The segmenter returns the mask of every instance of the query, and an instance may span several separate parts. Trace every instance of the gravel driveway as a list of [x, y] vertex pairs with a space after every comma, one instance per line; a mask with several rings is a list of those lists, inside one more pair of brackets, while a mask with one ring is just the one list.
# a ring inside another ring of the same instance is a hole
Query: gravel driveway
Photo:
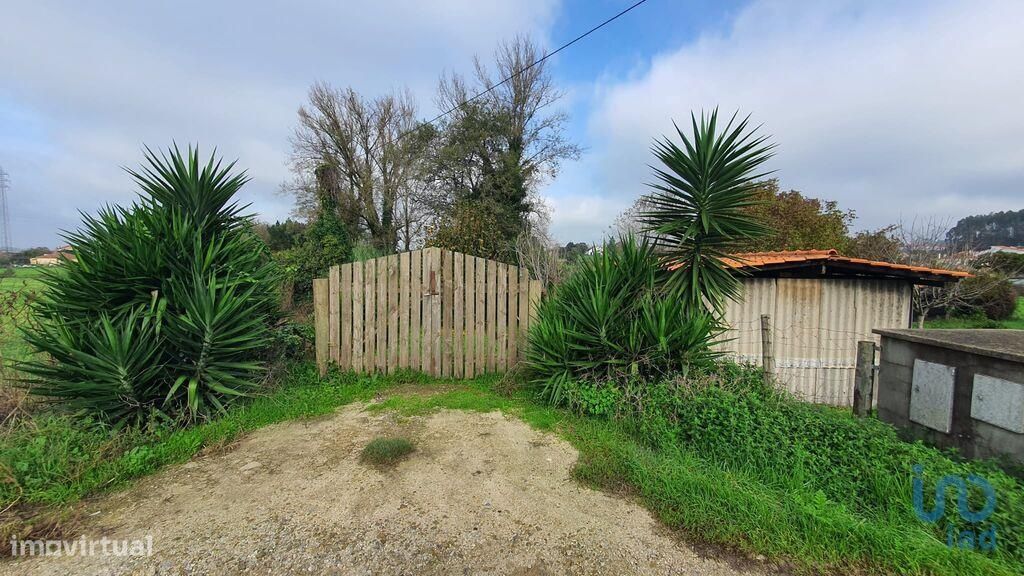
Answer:
[[[769, 573], [767, 566], [752, 562], [738, 564], [700, 555], [659, 524], [644, 508], [629, 500], [586, 488], [571, 479], [570, 472], [578, 454], [567, 442], [502, 414], [449, 411], [411, 418], [365, 410], [364, 405], [353, 405], [323, 419], [285, 423], [262, 429], [223, 450], [145, 478], [131, 488], [84, 503], [82, 534], [88, 538], [139, 539], [152, 536], [152, 557], [113, 556], [22, 558], [0, 562], [0, 573], [13, 574], [687, 574], [728, 575]], [[359, 463], [359, 451], [374, 437], [398, 434], [414, 440], [418, 450], [392, 470], [381, 471]]]

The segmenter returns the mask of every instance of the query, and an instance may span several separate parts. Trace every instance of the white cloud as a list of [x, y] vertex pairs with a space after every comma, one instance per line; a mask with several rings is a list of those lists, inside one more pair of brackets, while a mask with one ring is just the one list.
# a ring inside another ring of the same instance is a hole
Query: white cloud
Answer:
[[135, 192], [120, 167], [138, 165], [142, 143], [156, 147], [197, 142], [238, 160], [253, 178], [242, 194], [266, 218], [286, 217], [291, 202], [275, 193], [288, 174], [286, 164], [296, 111], [312, 81], [322, 80], [372, 95], [407, 85], [417, 98], [424, 116], [433, 110], [432, 93], [441, 70], [470, 71], [472, 54], [489, 54], [501, 38], [529, 32], [543, 41], [559, 7], [559, 0], [501, 0], [484, 3], [466, 0], [374, 2], [349, 5], [321, 0], [278, 3], [180, 1], [174, 2], [83, 2], [35, 0], [7, 7], [0, 47], [0, 131], [0, 162], [11, 174], [15, 245], [55, 244], [57, 229], [76, 225], [76, 210], [94, 211], [102, 203], [130, 201]]
[[[690, 111], [713, 108], [752, 114], [778, 144], [778, 154], [770, 163], [785, 187], [837, 201], [859, 213], [858, 227], [874, 227], [919, 215], [961, 216], [989, 211], [1024, 208], [1024, 39], [1024, 2], [920, 2], [896, 5], [890, 2], [756, 2], [740, 12], [727, 30], [707, 34], [677, 50], [654, 57], [645, 73], [624, 81], [601, 82], [589, 126], [594, 145], [578, 170], [590, 174], [593, 205], [629, 206], [649, 177], [651, 139], [673, 132], [671, 121], [688, 122]], [[569, 188], [559, 182], [549, 192], [556, 197]], [[555, 230], [563, 237], [562, 220], [555, 214]], [[587, 206], [587, 200], [576, 199], [576, 206]], [[608, 221], [590, 232], [604, 230]], [[606, 217], [596, 208], [593, 217]]]

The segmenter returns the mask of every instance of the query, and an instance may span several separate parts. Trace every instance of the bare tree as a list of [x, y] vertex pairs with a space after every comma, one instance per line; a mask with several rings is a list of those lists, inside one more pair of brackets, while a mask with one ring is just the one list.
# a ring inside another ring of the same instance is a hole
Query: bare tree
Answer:
[[316, 193], [332, 194], [336, 200], [340, 216], [354, 236], [367, 236], [376, 247], [390, 252], [396, 249], [401, 229], [408, 243], [415, 227], [409, 219], [420, 217], [410, 204], [423, 142], [419, 136], [415, 104], [408, 92], [385, 95], [372, 100], [365, 99], [351, 89], [337, 90], [324, 83], [317, 83], [310, 88], [308, 105], [299, 108], [299, 125], [292, 139], [293, 152], [292, 165], [297, 177], [292, 189], [296, 195], [298, 208], [309, 210], [316, 201]]
[[[975, 255], [964, 246], [958, 246], [947, 242], [947, 232], [950, 228], [948, 220], [934, 219], [915, 220], [909, 224], [901, 223], [894, 229], [895, 237], [899, 239], [902, 249], [898, 262], [911, 265], [963, 271], [969, 271]], [[950, 282], [941, 286], [915, 285], [913, 295], [913, 309], [919, 328], [923, 328], [926, 319], [937, 310], [949, 311], [973, 307], [973, 303], [987, 296], [1004, 281], [999, 275], [983, 275], [969, 281]]]

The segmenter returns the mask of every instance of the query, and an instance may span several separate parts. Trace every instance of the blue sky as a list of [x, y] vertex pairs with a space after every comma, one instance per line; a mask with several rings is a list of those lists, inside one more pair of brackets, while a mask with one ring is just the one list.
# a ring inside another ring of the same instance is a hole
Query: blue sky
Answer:
[[[615, 216], [645, 190], [650, 140], [670, 131], [672, 119], [685, 119], [691, 110], [716, 106], [752, 114], [780, 147], [771, 165], [785, 187], [837, 201], [858, 213], [857, 229], [919, 218], [955, 218], [974, 213], [1024, 208], [1024, 110], [1024, 37], [1016, 28], [1024, 18], [1024, 3], [993, 0], [973, 2], [933, 1], [737, 2], [650, 0], [644, 5], [552, 59], [552, 73], [567, 95], [562, 104], [570, 115], [569, 136], [586, 149], [580, 161], [568, 164], [542, 191], [552, 209], [551, 231], [559, 241], [597, 241], [607, 232]], [[320, 80], [371, 95], [408, 85], [425, 117], [433, 115], [432, 92], [441, 71], [471, 72], [473, 54], [490, 55], [497, 40], [524, 32], [553, 48], [632, 3], [627, 0], [468, 0], [347, 2], [300, 0], [286, 3], [182, 0], [175, 3], [35, 0], [7, 6], [0, 48], [0, 164], [9, 172], [14, 245], [57, 245], [59, 229], [77, 225], [77, 212], [131, 200], [135, 191], [119, 167], [137, 165], [141, 147], [196, 142], [239, 160], [254, 178], [242, 194], [266, 220], [287, 217], [291, 201], [277, 192], [288, 173], [289, 136], [309, 84]]]

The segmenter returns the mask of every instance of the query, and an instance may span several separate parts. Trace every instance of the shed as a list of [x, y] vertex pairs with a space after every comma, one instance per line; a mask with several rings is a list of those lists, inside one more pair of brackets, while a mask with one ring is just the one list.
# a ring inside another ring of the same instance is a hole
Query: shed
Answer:
[[857, 341], [879, 339], [872, 331], [879, 328], [908, 328], [911, 324], [912, 287], [916, 284], [940, 285], [967, 277], [969, 273], [845, 257], [834, 249], [736, 254], [722, 261], [742, 276], [742, 296], [740, 302], [729, 302], [725, 317], [729, 329], [720, 348], [741, 361], [760, 364], [762, 351], [760, 316], [770, 315], [776, 372], [789, 391], [807, 401], [840, 406], [852, 406]]

